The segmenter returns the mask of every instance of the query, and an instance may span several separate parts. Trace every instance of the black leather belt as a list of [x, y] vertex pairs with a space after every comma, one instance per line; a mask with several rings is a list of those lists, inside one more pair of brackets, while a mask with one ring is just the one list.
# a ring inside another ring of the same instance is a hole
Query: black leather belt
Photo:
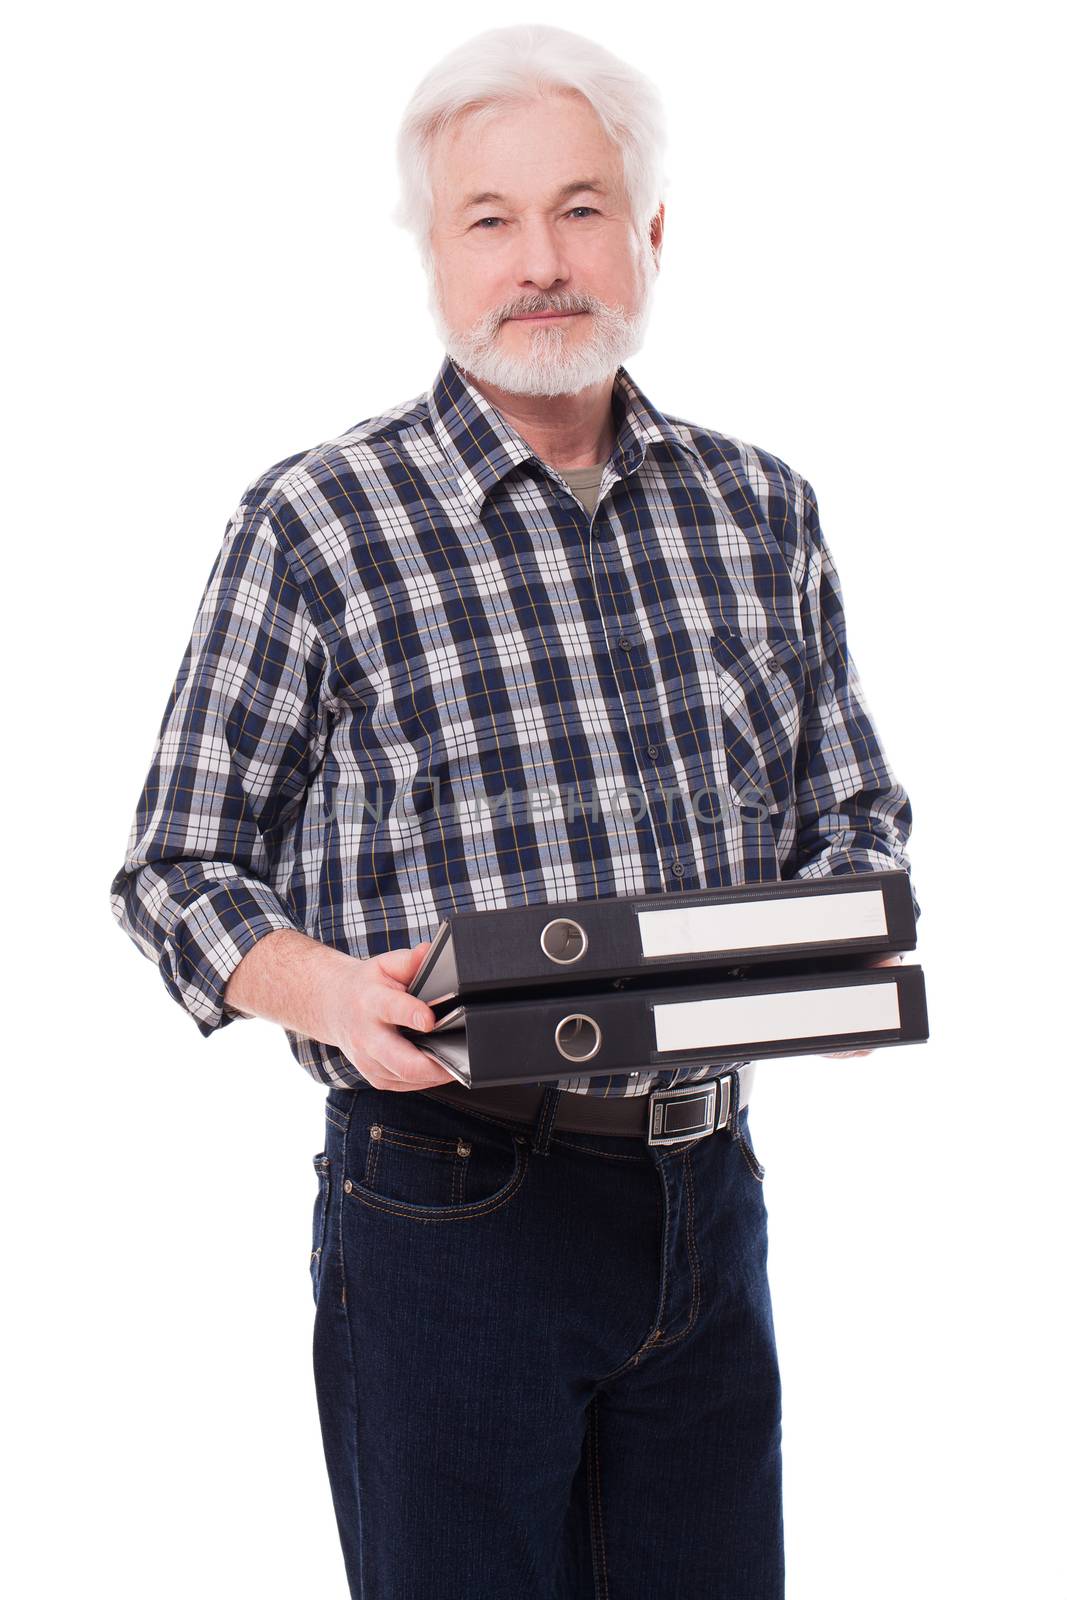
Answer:
[[[748, 1103], [751, 1086], [751, 1063], [719, 1076], [673, 1088], [648, 1091], [631, 1096], [608, 1097], [562, 1091], [553, 1125], [558, 1130], [642, 1137], [651, 1145], [669, 1145], [717, 1131], [728, 1124], [735, 1100], [737, 1112]], [[421, 1092], [450, 1103], [532, 1126], [539, 1113], [544, 1094], [544, 1084], [521, 1084], [472, 1089], [455, 1082]]]

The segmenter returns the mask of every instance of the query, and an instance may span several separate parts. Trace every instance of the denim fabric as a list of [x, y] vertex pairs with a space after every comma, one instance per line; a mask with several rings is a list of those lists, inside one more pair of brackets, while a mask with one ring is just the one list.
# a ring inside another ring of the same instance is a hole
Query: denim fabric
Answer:
[[780, 1384], [767, 1272], [767, 1212], [745, 1106], [722, 1131], [671, 1147], [651, 1148], [643, 1138], [554, 1131], [559, 1090], [547, 1087], [538, 1123], [529, 1128], [412, 1092], [386, 1092], [369, 1085], [329, 1089], [312, 1224], [313, 1360], [323, 1444], [350, 1590], [360, 1600], [781, 1600], [784, 1591]]

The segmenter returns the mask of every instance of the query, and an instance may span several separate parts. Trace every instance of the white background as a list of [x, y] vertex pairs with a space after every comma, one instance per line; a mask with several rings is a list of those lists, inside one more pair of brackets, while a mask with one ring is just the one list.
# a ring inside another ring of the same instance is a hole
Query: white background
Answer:
[[[268, 465], [426, 390], [440, 361], [413, 245], [392, 223], [395, 126], [420, 74], [463, 37], [531, 14], [483, 4], [442, 15], [416, 8], [214, 3], [50, 7], [8, 33], [7, 425], [7, 1013], [2, 1165], [8, 1299], [4, 1380], [8, 1593], [22, 1595], [342, 1597], [346, 1591], [318, 1431], [311, 1367], [310, 1227], [324, 1092], [302, 1073], [273, 1024], [244, 1021], [205, 1042], [113, 921], [107, 902], [161, 716], [225, 522], [245, 486]], [[1063, 1291], [1062, 856], [1063, 417], [1053, 47], [1033, 5], [812, 3], [667, 10], [576, 4], [536, 16], [594, 36], [650, 73], [665, 95], [671, 138], [663, 267], [647, 346], [627, 364], [658, 406], [771, 449], [812, 480], [844, 586], [851, 644], [880, 734], [914, 805], [913, 864], [933, 1035], [927, 1047], [762, 1065], [750, 1119], [771, 1219], [771, 1267], [783, 1381], [789, 1600], [1063, 1598]]]

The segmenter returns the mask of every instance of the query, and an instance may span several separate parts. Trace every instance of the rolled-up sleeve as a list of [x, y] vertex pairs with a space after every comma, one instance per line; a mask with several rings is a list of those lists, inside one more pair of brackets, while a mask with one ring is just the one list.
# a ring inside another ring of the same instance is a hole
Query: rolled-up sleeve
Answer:
[[140, 950], [158, 965], [168, 992], [185, 1008], [205, 1037], [243, 1014], [223, 1003], [227, 979], [254, 943], [270, 931], [298, 927], [271, 880], [284, 830], [305, 797], [310, 776], [321, 755], [319, 704], [326, 652], [266, 508], [241, 506], [228, 522], [161, 725], [131, 829], [125, 860], [110, 884], [112, 913]]
[[796, 769], [798, 824], [794, 877], [813, 877], [892, 868], [907, 870], [916, 918], [920, 913], [906, 848], [912, 825], [911, 803], [882, 748], [847, 641], [842, 588], [835, 564], [822, 532], [815, 493], [807, 483], [803, 485], [807, 567], [803, 593], [803, 618], [807, 657], [808, 687]]

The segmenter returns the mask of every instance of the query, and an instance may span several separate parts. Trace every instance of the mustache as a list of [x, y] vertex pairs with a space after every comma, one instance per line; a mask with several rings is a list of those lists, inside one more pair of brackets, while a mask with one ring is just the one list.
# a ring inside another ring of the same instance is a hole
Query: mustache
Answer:
[[588, 312], [596, 313], [602, 309], [601, 302], [594, 297], [574, 294], [539, 294], [511, 302], [489, 314], [494, 328], [513, 317], [549, 312], [567, 313]]

